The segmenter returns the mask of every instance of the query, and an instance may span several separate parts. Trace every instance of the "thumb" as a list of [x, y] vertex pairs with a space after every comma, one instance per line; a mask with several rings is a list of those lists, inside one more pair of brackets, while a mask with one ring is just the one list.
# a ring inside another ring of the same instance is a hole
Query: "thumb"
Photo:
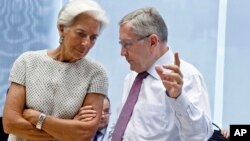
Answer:
[[159, 76], [161, 77], [161, 76], [163, 72], [163, 70], [161, 66], [156, 66], [155, 69]]

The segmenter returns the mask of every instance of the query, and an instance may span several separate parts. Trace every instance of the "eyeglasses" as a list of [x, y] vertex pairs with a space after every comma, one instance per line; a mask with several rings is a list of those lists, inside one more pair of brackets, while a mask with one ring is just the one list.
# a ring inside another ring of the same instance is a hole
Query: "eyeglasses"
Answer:
[[106, 116], [112, 114], [108, 111], [110, 110], [103, 110], [102, 113], [102, 115]]
[[123, 48], [127, 49], [134, 44], [134, 43], [149, 37], [151, 34], [149, 34], [149, 35], [141, 37], [137, 39], [126, 40], [124, 41], [119, 41], [119, 43], [122, 47]]

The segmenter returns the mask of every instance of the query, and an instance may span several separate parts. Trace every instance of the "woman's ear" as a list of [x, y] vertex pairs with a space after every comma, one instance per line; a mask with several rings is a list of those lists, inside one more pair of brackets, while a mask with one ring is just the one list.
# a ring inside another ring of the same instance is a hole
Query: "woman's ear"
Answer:
[[58, 30], [61, 37], [64, 33], [64, 25], [60, 24], [56, 27], [58, 27]]

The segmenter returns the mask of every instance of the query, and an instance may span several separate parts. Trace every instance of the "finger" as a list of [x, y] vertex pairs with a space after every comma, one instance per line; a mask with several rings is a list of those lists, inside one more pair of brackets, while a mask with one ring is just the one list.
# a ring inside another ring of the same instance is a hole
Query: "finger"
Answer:
[[[172, 65], [174, 68], [165, 67], [167, 69], [162, 69], [162, 67], [158, 66], [157, 65], [156, 70], [161, 79], [161, 80], [174, 81], [178, 83], [178, 84], [182, 84], [182, 75], [179, 69], [180, 68], [176, 68], [178, 67]], [[174, 70], [178, 72], [176, 73], [170, 73], [172, 72], [168, 70]]]
[[180, 74], [181, 79], [183, 77], [179, 67], [178, 67], [175, 65], [163, 65], [163, 68], [168, 70], [172, 70], [170, 71], [177, 73], [179, 76]]
[[171, 85], [183, 85], [183, 81], [181, 77], [177, 74], [176, 73], [172, 73], [172, 74], [165, 75], [164, 77], [165, 78], [161, 80], [164, 82], [166, 82]]
[[180, 61], [178, 52], [177, 51], [174, 55], [174, 60], [175, 58], [174, 63], [174, 64], [178, 66], [179, 68], [180, 66]]
[[96, 114], [87, 114], [83, 115], [80, 115], [81, 118], [88, 118], [92, 117], [92, 118], [96, 117]]
[[228, 138], [230, 134], [229, 131], [225, 130], [221, 130], [221, 134], [225, 137]]
[[175, 65], [168, 65], [164, 64], [162, 67], [165, 69], [172, 70], [168, 72], [171, 72], [172, 71], [176, 72], [180, 69]]
[[230, 132], [227, 132], [227, 138], [229, 138], [230, 134]]
[[95, 111], [91, 105], [86, 106], [82, 107], [81, 107], [79, 111], [79, 112], [84, 111], [89, 111], [87, 112], [91, 111]]
[[164, 80], [169, 81], [182, 85], [183, 83], [182, 76], [178, 75], [180, 74], [175, 73], [172, 73], [165, 75]]
[[230, 136], [228, 131], [226, 134], [226, 138], [228, 138]]
[[161, 79], [163, 79], [163, 75], [161, 74], [163, 74], [163, 70], [161, 66], [156, 66], [155, 69], [158, 74], [159, 75]]
[[172, 88], [178, 88], [179, 86], [180, 85], [176, 82], [166, 80], [162, 80], [164, 85], [169, 89]]
[[80, 121], [86, 121], [84, 122], [89, 121], [90, 121], [94, 118], [93, 117], [89, 117], [87, 118], [79, 118]]
[[93, 106], [89, 105], [83, 107], [81, 107], [80, 110], [93, 109]]
[[168, 92], [168, 96], [174, 98], [176, 98], [180, 95], [181, 91], [181, 87], [182, 89], [181, 85], [175, 82], [163, 80], [164, 81], [162, 81], [165, 87], [167, 92]]
[[94, 110], [81, 110], [81, 112], [80, 110], [78, 114], [82, 115], [87, 114], [94, 114], [98, 113]]
[[83, 115], [79, 115], [78, 118], [79, 119], [93, 118], [97, 117], [96, 116], [96, 114], [87, 114]]

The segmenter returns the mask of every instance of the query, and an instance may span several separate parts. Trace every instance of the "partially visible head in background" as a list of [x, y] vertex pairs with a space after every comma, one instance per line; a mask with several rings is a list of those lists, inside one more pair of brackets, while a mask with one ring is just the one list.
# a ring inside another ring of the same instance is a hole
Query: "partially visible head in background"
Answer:
[[103, 109], [102, 114], [98, 128], [98, 130], [101, 130], [107, 127], [109, 123], [111, 107], [110, 101], [108, 97], [106, 96], [104, 99], [103, 105]]

